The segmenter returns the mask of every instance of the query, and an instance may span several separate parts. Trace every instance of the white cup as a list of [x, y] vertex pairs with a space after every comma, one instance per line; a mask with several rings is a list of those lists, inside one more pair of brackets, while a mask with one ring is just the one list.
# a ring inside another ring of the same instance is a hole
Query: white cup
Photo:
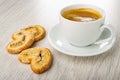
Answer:
[[[60, 21], [59, 26], [60, 24], [60, 30], [64, 38], [65, 36], [66, 40], [68, 40], [69, 43], [73, 45], [83, 47], [83, 46], [87, 46], [94, 43], [98, 43], [108, 40], [112, 39], [113, 35], [113, 32], [111, 27], [107, 25], [104, 24], [105, 20], [105, 14], [104, 10], [98, 7], [93, 5], [83, 4], [74, 4], [76, 5], [71, 5], [66, 7], [61, 10], [60, 15]], [[80, 22], [69, 20], [63, 17], [62, 14], [64, 11], [72, 9], [76, 9], [74, 8], [90, 8], [94, 9], [98, 11], [102, 14], [102, 17], [99, 19], [94, 21], [84, 22]], [[100, 37], [102, 32], [103, 32], [106, 27], [111, 33], [111, 36], [108, 38], [107, 39], [98, 41], [99, 37]]]

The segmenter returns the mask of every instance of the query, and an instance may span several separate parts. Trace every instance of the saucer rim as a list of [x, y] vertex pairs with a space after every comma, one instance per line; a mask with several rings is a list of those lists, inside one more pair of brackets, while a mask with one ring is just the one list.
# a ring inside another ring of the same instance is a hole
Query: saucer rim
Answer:
[[[114, 46], [116, 40], [116, 37], [114, 35], [112, 40], [111, 43], [109, 43], [110, 47], [106, 48], [106, 49], [92, 53], [86, 53], [86, 54], [80, 53], [80, 54], [77, 54], [74, 52], [74, 53], [73, 52], [68, 52], [68, 51], [62, 50], [55, 45], [55, 43], [54, 44], [50, 36], [50, 34], [54, 28], [58, 27], [59, 26], [59, 24], [54, 25], [54, 27], [48, 32], [48, 37], [47, 38], [48, 38], [48, 40], [52, 47], [63, 54], [62, 54], [71, 55], [71, 56], [95, 56], [96, 55], [102, 54], [108, 51], [109, 50]], [[108, 45], [105, 45], [108, 46]], [[74, 53], [75, 53], [75, 54]]]

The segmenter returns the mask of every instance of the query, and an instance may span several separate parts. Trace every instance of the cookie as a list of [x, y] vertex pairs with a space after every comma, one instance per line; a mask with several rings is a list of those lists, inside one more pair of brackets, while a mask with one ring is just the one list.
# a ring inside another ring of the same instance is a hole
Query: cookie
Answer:
[[52, 55], [49, 49], [45, 48], [36, 47], [34, 48], [27, 49], [23, 51], [19, 54], [18, 59], [21, 61], [19, 62], [26, 63], [30, 63], [30, 64], [32, 71], [38, 74], [43, 72], [47, 70], [50, 66], [52, 61]]
[[34, 35], [29, 32], [22, 31], [19, 31], [15, 32], [16, 36], [14, 40], [9, 43], [8, 44], [6, 48], [9, 53], [15, 54], [21, 52], [23, 50], [27, 49], [28, 48], [33, 44], [34, 40]]
[[[20, 29], [23, 31], [28, 31], [32, 33], [35, 37], [35, 41], [38, 41], [44, 38], [46, 33], [45, 29], [43, 29], [45, 28], [39, 25], [32, 25], [34, 26], [30, 26], [26, 28]], [[14, 40], [14, 35], [13, 38]]]

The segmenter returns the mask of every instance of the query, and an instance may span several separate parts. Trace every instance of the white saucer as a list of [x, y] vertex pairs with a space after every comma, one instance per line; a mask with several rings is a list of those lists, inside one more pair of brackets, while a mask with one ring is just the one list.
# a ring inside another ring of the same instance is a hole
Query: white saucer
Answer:
[[[108, 51], [114, 44], [116, 39], [115, 35], [112, 40], [98, 44], [93, 44], [89, 46], [85, 47], [77, 47], [70, 44], [69, 45], [69, 41], [68, 43], [67, 40], [62, 37], [61, 34], [58, 29], [60, 29], [58, 28], [60, 27], [58, 23], [56, 26], [55, 24], [55, 28], [54, 26], [51, 31], [50, 31], [48, 35], [48, 39], [53, 48], [54, 48], [59, 51], [65, 54], [75, 56], [92, 56], [96, 55], [101, 54], [104, 52]], [[110, 35], [110, 31], [109, 33], [108, 30], [104, 30], [100, 38], [100, 39]]]

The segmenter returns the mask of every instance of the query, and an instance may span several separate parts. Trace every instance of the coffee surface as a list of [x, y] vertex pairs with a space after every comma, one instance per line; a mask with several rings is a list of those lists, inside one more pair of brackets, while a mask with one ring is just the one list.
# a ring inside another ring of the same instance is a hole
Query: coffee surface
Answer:
[[93, 21], [97, 20], [103, 16], [100, 14], [101, 13], [96, 10], [91, 8], [74, 8], [76, 9], [72, 9], [64, 11], [62, 14], [63, 17], [70, 20], [80, 22], [86, 22]]

